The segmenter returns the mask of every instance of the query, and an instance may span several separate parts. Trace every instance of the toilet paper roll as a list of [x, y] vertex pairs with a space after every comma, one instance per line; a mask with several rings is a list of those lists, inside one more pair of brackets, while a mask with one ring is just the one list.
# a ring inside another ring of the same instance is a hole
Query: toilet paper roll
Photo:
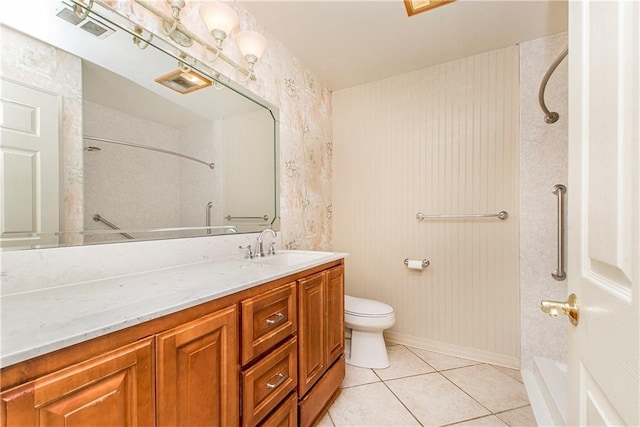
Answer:
[[408, 268], [410, 269], [419, 270], [423, 270], [423, 264], [422, 260], [409, 260], [408, 263]]

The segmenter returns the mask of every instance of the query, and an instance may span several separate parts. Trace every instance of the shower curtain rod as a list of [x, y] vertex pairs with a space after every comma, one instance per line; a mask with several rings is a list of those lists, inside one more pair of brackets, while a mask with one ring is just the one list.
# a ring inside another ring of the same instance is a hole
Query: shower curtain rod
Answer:
[[189, 156], [168, 150], [158, 148], [149, 146], [114, 140], [112, 139], [102, 138], [88, 135], [84, 135], [84, 139], [115, 144], [120, 145], [149, 150], [171, 155], [183, 158], [197, 162], [206, 165], [213, 170], [215, 168], [215, 164], [211, 163]]
[[565, 48], [555, 60], [551, 65], [545, 74], [542, 81], [539, 89], [538, 98], [539, 103], [542, 110], [545, 116], [544, 119], [545, 123], [551, 124], [556, 122], [559, 118], [559, 114], [556, 112], [551, 112], [546, 106], [544, 99], [544, 93], [549, 79], [558, 66], [567, 55], [568, 53], [568, 48]]

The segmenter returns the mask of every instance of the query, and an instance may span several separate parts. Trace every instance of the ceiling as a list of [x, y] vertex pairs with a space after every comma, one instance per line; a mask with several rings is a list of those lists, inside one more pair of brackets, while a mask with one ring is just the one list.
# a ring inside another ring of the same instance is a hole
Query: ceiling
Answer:
[[521, 42], [567, 31], [567, 2], [563, 0], [506, 0], [500, 1], [460, 0], [408, 17], [403, 0], [293, 0], [283, 1], [261, 0], [240, 0], [247, 10], [269, 34], [277, 39], [298, 58], [332, 91], [346, 88], [501, 48]]

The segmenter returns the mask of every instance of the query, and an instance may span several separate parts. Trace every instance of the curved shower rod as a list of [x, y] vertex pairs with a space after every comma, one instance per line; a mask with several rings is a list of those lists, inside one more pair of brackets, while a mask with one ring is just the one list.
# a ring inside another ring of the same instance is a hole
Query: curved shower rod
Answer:
[[544, 119], [545, 123], [551, 124], [556, 122], [559, 118], [559, 114], [556, 112], [551, 112], [546, 106], [544, 99], [544, 93], [549, 79], [558, 66], [562, 61], [568, 54], [568, 48], [565, 48], [555, 60], [551, 65], [545, 74], [542, 81], [539, 89], [538, 98], [541, 110], [543, 111], [545, 115]]
[[[154, 151], [183, 158], [197, 162], [206, 165], [211, 169], [215, 169], [215, 164], [204, 161], [196, 158], [172, 151], [149, 146], [119, 141], [111, 139], [97, 137], [93, 136], [85, 135], [82, 137], [85, 139], [102, 142], [126, 146], [143, 149]], [[89, 151], [99, 151], [92, 147], [85, 147]]]

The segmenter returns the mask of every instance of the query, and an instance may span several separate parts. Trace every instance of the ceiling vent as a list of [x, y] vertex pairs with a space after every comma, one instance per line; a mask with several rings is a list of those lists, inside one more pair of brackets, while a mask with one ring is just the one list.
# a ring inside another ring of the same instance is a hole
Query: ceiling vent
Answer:
[[115, 30], [91, 17], [82, 18], [77, 15], [71, 6], [66, 3], [62, 3], [62, 6], [56, 14], [58, 17], [76, 26], [78, 26], [87, 32], [98, 38], [102, 39], [107, 37], [115, 32]]

